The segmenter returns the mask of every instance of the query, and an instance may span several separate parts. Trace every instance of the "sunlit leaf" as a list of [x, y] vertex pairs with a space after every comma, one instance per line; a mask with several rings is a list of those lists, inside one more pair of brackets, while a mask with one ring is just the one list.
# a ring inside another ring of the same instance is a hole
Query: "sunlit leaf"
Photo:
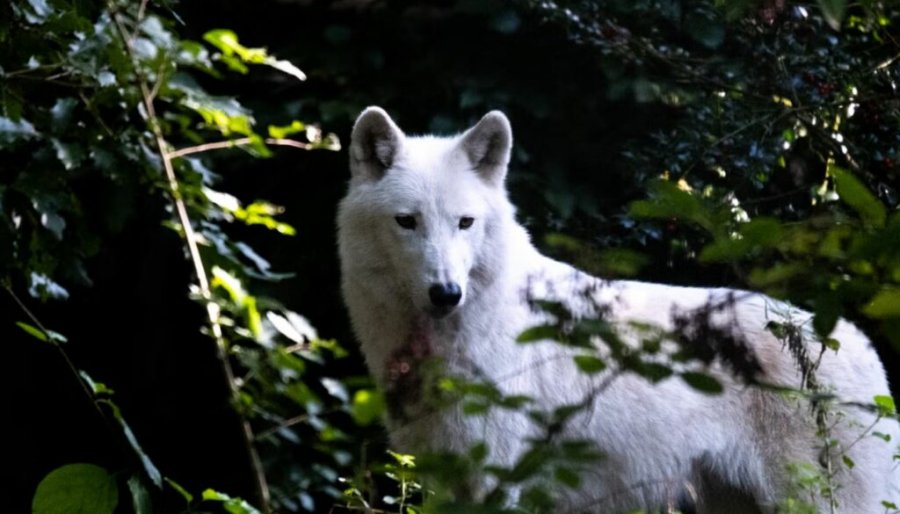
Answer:
[[13, 143], [21, 140], [34, 138], [38, 134], [33, 125], [26, 120], [22, 119], [15, 121], [0, 115], [0, 147], [8, 146]]
[[202, 499], [206, 501], [221, 502], [224, 509], [231, 514], [262, 514], [255, 508], [243, 499], [236, 497], [232, 497], [226, 494], [218, 492], [212, 489], [205, 489], [202, 494]]
[[415, 468], [415, 456], [408, 454], [404, 454], [388, 450], [388, 454], [394, 459], [396, 463], [403, 467], [408, 468]]
[[891, 396], [883, 395], [878, 395], [873, 398], [875, 404], [878, 409], [880, 415], [888, 417], [896, 414], [896, 406], [894, 401]]
[[320, 379], [320, 382], [329, 394], [334, 397], [337, 398], [343, 402], [349, 401], [349, 396], [347, 390], [347, 388], [343, 382], [330, 378], [327, 377]]
[[296, 313], [289, 311], [283, 316], [273, 311], [266, 312], [266, 318], [270, 321], [277, 331], [295, 343], [302, 344], [318, 339], [317, 331], [312, 326], [306, 318]]
[[211, 287], [220, 287], [227, 292], [232, 302], [239, 307], [244, 307], [248, 295], [242, 285], [240, 280], [236, 276], [217, 266], [213, 266], [212, 271], [213, 278], [210, 283]]
[[49, 342], [49, 339], [45, 333], [41, 330], [33, 326], [20, 321], [15, 323], [24, 331], [33, 337], [41, 341], [45, 342]]
[[900, 288], [886, 288], [878, 293], [862, 308], [862, 312], [868, 316], [877, 319], [900, 318]]
[[290, 125], [284, 126], [276, 126], [270, 125], [268, 128], [268, 132], [270, 137], [278, 139], [282, 139], [298, 133], [305, 132], [306, 128], [305, 124], [295, 120]]
[[270, 56], [264, 48], [249, 48], [240, 43], [237, 36], [233, 31], [226, 29], [215, 29], [204, 34], [203, 38], [222, 52], [220, 59], [233, 70], [243, 73], [248, 71], [244, 64], [251, 64], [266, 65], [288, 74], [300, 80], [305, 80], [306, 76], [298, 67], [286, 60], [280, 60]]
[[26, 19], [29, 23], [36, 24], [44, 23], [53, 11], [49, 5], [47, 0], [27, 0], [27, 1], [31, 8], [30, 12], [26, 13]]
[[306, 75], [299, 68], [289, 61], [276, 59], [269, 57], [262, 63], [292, 76], [302, 81], [306, 79]]
[[165, 482], [183, 498], [187, 504], [192, 503], [194, 498], [186, 489], [176, 482], [168, 478], [164, 478]]

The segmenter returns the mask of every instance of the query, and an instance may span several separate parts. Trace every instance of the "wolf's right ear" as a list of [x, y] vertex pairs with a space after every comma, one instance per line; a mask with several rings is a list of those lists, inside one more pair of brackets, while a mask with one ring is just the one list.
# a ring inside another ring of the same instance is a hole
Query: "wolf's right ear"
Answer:
[[405, 135], [382, 108], [373, 106], [365, 109], [356, 120], [351, 134], [350, 155], [350, 164], [351, 174], [354, 178], [359, 177], [374, 179], [379, 179], [384, 175], [385, 171], [393, 165], [401, 149]]

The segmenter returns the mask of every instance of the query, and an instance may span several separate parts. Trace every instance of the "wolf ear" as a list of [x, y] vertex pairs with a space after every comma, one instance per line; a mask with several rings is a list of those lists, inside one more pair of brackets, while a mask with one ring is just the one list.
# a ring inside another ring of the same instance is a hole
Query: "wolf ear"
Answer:
[[350, 155], [351, 176], [378, 179], [382, 177], [387, 169], [394, 164], [402, 146], [405, 135], [382, 108], [373, 106], [365, 109], [356, 120], [351, 134]]
[[465, 132], [461, 137], [460, 146], [475, 170], [483, 179], [496, 186], [502, 185], [505, 178], [510, 157], [512, 142], [511, 126], [507, 118], [502, 112], [496, 110], [488, 113], [474, 126]]

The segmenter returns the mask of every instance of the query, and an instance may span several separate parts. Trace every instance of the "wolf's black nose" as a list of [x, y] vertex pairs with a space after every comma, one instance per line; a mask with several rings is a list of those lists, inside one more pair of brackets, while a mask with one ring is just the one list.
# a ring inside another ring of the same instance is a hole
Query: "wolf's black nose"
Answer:
[[450, 308], [456, 306], [460, 301], [462, 294], [460, 287], [454, 282], [442, 284], [433, 284], [429, 289], [429, 296], [432, 303], [435, 307], [446, 308]]

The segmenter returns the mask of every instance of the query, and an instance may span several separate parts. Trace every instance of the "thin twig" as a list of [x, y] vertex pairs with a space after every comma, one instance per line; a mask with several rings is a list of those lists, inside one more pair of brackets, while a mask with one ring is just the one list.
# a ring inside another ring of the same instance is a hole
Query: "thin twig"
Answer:
[[[250, 145], [260, 141], [261, 140], [255, 138], [245, 137], [231, 140], [207, 143], [175, 150], [168, 152], [167, 157], [170, 159], [180, 158], [188, 155], [222, 149], [226, 149]], [[276, 146], [287, 146], [305, 150], [309, 150], [312, 145], [291, 139], [273, 138], [268, 138], [263, 140], [266, 144]]]
[[306, 422], [309, 418], [309, 416], [305, 414], [303, 415], [299, 415], [281, 422], [275, 426], [268, 429], [256, 435], [256, 440], [261, 440], [281, 430], [292, 426], [298, 424]]
[[151, 102], [155, 100], [164, 82], [165, 78], [165, 70], [167, 59], [163, 57], [160, 64], [157, 74], [156, 80], [150, 92], [150, 96], [149, 97]]
[[137, 456], [130, 442], [127, 443], [120, 428], [101, 407], [101, 403], [111, 404], [110, 400], [99, 398], [97, 393], [87, 383], [86, 374], [77, 368], [62, 345], [52, 336], [52, 332], [48, 329], [15, 293], [8, 284], [3, 284], [4, 288], [34, 325], [43, 333], [49, 343], [54, 346], [62, 358], [64, 363], [99, 416], [107, 430], [112, 436], [115, 444], [122, 450], [125, 455]]
[[83, 91], [79, 91], [79, 95], [82, 100], [89, 111], [96, 121], [108, 136], [114, 138], [115, 135], [108, 125], [104, 121], [100, 115], [96, 107], [92, 101], [85, 95]]
[[85, 394], [102, 418], [107, 418], [103, 412], [95, 402], [95, 395], [82, 378], [81, 373], [71, 360], [66, 352], [58, 342], [51, 337], [50, 332], [16, 294], [8, 284], [3, 286], [9, 294], [35, 326], [44, 334], [48, 342], [52, 344], [59, 352], [67, 366], [76, 378]]

